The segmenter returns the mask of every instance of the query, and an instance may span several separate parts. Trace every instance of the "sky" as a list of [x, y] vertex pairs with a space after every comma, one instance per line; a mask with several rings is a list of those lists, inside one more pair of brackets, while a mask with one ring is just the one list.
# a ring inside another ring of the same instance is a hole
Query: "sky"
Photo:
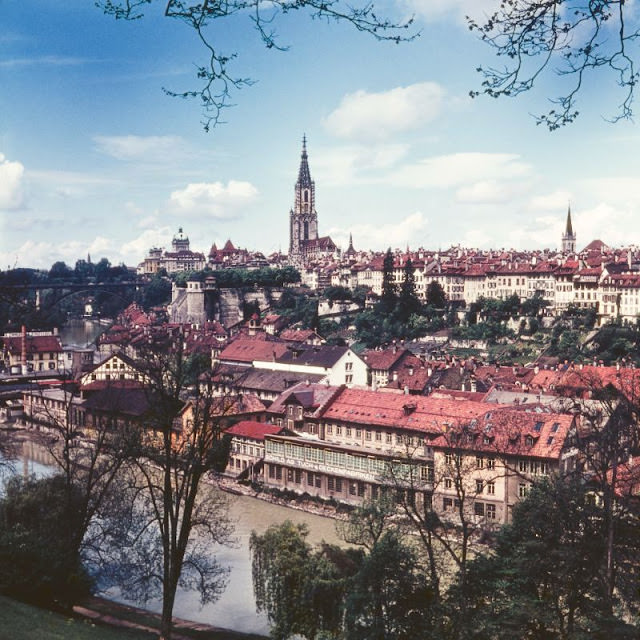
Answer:
[[551, 133], [537, 124], [531, 114], [545, 112], [559, 80], [547, 74], [533, 92], [515, 99], [469, 98], [482, 81], [475, 68], [497, 62], [465, 24], [465, 13], [487, 11], [495, 0], [383, 0], [376, 11], [398, 21], [413, 15], [419, 38], [399, 44], [380, 42], [348, 25], [312, 20], [301, 11], [280, 16], [272, 25], [286, 51], [265, 48], [246, 13], [213, 23], [210, 36], [222, 52], [238, 55], [230, 62], [232, 72], [255, 82], [232, 93], [233, 107], [224, 111], [222, 124], [205, 133], [198, 101], [168, 97], [162, 90], [184, 91], [197, 87], [196, 65], [205, 59], [205, 50], [187, 25], [163, 17], [164, 3], [151, 2], [143, 19], [127, 22], [105, 15], [89, 1], [0, 0], [0, 269], [19, 267], [47, 268], [60, 259], [73, 268], [77, 259], [106, 257], [113, 264], [138, 265], [152, 246], [168, 248], [180, 227], [190, 239], [192, 250], [204, 252], [231, 239], [236, 246], [269, 253], [288, 250], [288, 225], [304, 134], [316, 192], [319, 232], [346, 249], [350, 233], [356, 249], [477, 247], [515, 249], [558, 248], [569, 203], [579, 248], [597, 238], [612, 246], [640, 244], [640, 133], [635, 122], [608, 122], [622, 98], [605, 74], [586, 82], [580, 97], [580, 116], [574, 124]]

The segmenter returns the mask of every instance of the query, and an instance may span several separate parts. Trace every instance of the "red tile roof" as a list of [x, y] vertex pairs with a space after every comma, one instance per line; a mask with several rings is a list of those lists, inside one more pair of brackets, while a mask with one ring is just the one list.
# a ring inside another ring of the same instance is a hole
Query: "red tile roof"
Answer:
[[254, 361], [270, 361], [278, 358], [287, 352], [287, 344], [275, 341], [270, 341], [263, 339], [253, 339], [245, 336], [241, 336], [226, 346], [220, 354], [219, 359], [222, 361], [229, 361], [247, 363], [251, 363]]
[[225, 431], [225, 433], [236, 436], [251, 438], [263, 442], [265, 435], [274, 435], [279, 433], [282, 429], [282, 427], [275, 425], [246, 420], [237, 423]]

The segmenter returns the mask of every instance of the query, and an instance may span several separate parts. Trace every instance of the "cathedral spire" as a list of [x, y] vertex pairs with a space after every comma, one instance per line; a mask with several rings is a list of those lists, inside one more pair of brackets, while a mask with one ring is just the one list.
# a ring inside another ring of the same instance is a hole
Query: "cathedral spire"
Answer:
[[309, 169], [307, 152], [306, 143], [306, 133], [303, 136], [303, 141], [300, 165], [298, 177], [298, 186], [303, 187], [311, 187], [312, 182]]

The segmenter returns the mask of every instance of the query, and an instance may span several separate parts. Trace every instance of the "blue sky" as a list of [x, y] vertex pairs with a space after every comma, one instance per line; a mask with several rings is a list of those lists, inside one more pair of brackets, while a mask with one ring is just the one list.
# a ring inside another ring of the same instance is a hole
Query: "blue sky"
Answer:
[[152, 3], [144, 20], [128, 23], [105, 16], [90, 1], [4, 0], [0, 8], [0, 267], [48, 267], [59, 259], [72, 266], [83, 256], [136, 266], [151, 246], [168, 247], [179, 226], [190, 237], [192, 249], [205, 252], [229, 238], [238, 246], [269, 252], [288, 249], [288, 223], [303, 134], [307, 134], [310, 169], [315, 182], [320, 231], [345, 247], [352, 232], [356, 248], [473, 246], [515, 249], [557, 247], [570, 201], [579, 247], [598, 237], [612, 246], [640, 242], [640, 163], [638, 126], [628, 121], [612, 125], [602, 117], [614, 113], [621, 97], [605, 75], [586, 85], [580, 99], [581, 115], [575, 124], [552, 133], [536, 125], [530, 113], [545, 111], [558, 80], [548, 75], [535, 92], [515, 100], [467, 97], [480, 81], [475, 69], [491, 55], [466, 27], [463, 14], [488, 8], [494, 0], [387, 0], [378, 11], [399, 18], [415, 13], [420, 38], [405, 44], [380, 43], [346, 25], [313, 21], [299, 12], [283, 16], [276, 28], [288, 51], [265, 50], [245, 15], [215, 25], [215, 40], [226, 53], [238, 52], [232, 70], [257, 82], [233, 94], [234, 107], [224, 112], [225, 123], [205, 134], [198, 103], [164, 96], [162, 86], [177, 91], [195, 87], [194, 66], [205, 54], [187, 26], [162, 18], [163, 2]]

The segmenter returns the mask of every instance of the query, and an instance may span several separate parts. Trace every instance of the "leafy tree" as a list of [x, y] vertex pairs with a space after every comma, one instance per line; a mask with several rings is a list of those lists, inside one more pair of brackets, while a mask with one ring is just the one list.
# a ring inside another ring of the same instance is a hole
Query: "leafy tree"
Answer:
[[[222, 51], [215, 36], [220, 20], [246, 17], [267, 49], [284, 50], [288, 47], [281, 44], [274, 28], [279, 16], [294, 10], [307, 11], [312, 18], [350, 23], [359, 31], [371, 34], [378, 40], [387, 40], [398, 42], [416, 37], [408, 31], [412, 21], [396, 24], [378, 17], [372, 5], [366, 4], [360, 7], [350, 5], [342, 0], [277, 0], [266, 5], [258, 0], [222, 2], [218, 0], [205, 0], [201, 2], [185, 2], [181, 0], [163, 0], [165, 18], [184, 23], [192, 29], [199, 43], [204, 45], [205, 61], [196, 65], [196, 77], [201, 86], [185, 91], [164, 90], [167, 95], [185, 98], [196, 98], [203, 108], [203, 124], [206, 131], [218, 122], [222, 110], [230, 105], [232, 90], [253, 84], [249, 78], [233, 75], [229, 67], [237, 54]], [[143, 16], [147, 5], [158, 4], [153, 0], [98, 0], [96, 4], [117, 19], [137, 20]]]
[[446, 295], [444, 289], [436, 280], [431, 281], [427, 287], [426, 296], [426, 304], [442, 310], [446, 305]]
[[41, 605], [57, 604], [67, 608], [89, 592], [91, 581], [82, 566], [81, 558], [75, 540], [77, 530], [81, 528], [83, 495], [74, 489], [70, 494], [64, 477], [58, 475], [40, 479], [14, 476], [6, 482], [4, 495], [0, 502], [0, 592]]
[[262, 536], [253, 531], [250, 541], [253, 581], [257, 610], [266, 612], [271, 626], [271, 637], [277, 640], [284, 640], [294, 635], [300, 635], [310, 640], [322, 637], [338, 637], [342, 624], [346, 583], [345, 578], [355, 572], [359, 554], [323, 545], [320, 550], [314, 551], [307, 541], [308, 529], [304, 524], [294, 525], [290, 520], [278, 525], [271, 525]]
[[128, 520], [114, 539], [120, 584], [126, 594], [138, 600], [161, 596], [162, 602], [160, 634], [164, 640], [171, 639], [173, 610], [178, 586], [197, 591], [203, 604], [215, 601], [226, 586], [227, 571], [210, 552], [213, 546], [231, 543], [232, 525], [228, 516], [228, 499], [215, 485], [215, 473], [226, 466], [227, 459], [221, 461], [221, 451], [228, 451], [228, 444], [223, 440], [221, 420], [232, 405], [227, 399], [213, 396], [197, 386], [187, 396], [189, 382], [196, 376], [182, 349], [182, 341], [161, 348], [151, 347], [142, 354], [141, 364], [150, 407], [138, 450], [132, 452], [131, 461], [134, 466], [130, 479], [131, 487], [137, 498], [132, 504]]
[[330, 301], [342, 300], [347, 300], [347, 301], [352, 299], [352, 294], [351, 290], [346, 287], [342, 286], [331, 286], [326, 288], [323, 292], [323, 297]]
[[421, 570], [415, 549], [405, 543], [392, 531], [387, 531], [377, 541], [363, 560], [362, 565], [353, 580], [346, 603], [345, 620], [345, 635], [351, 640], [408, 640], [418, 638], [436, 638], [433, 632], [432, 592]]
[[49, 271], [49, 278], [53, 280], [72, 280], [74, 273], [72, 269], [66, 265], [66, 263], [62, 261], [59, 261], [54, 263]]
[[[569, 481], [556, 476], [534, 485], [526, 499], [515, 505], [512, 524], [504, 527], [498, 535], [495, 551], [490, 555], [480, 555], [470, 562], [464, 587], [455, 586], [450, 593], [456, 637], [485, 639], [538, 638], [565, 640], [612, 637], [630, 639], [637, 636], [637, 630], [609, 614], [601, 598], [601, 563], [606, 551], [602, 514], [587, 486], [579, 480]], [[464, 617], [457, 615], [462, 600], [466, 602]]]
[[155, 274], [147, 285], [143, 288], [142, 299], [142, 305], [145, 310], [168, 303], [171, 299], [171, 293], [172, 289], [171, 282], [167, 277], [159, 274]]
[[517, 96], [531, 89], [547, 69], [553, 69], [559, 79], [560, 95], [552, 100], [554, 106], [547, 113], [536, 116], [536, 122], [554, 130], [575, 120], [579, 113], [577, 106], [579, 93], [588, 78], [600, 80], [599, 70], [605, 69], [612, 73], [622, 93], [614, 120], [631, 118], [633, 114], [632, 106], [637, 78], [635, 45], [640, 35], [637, 17], [631, 5], [623, 0], [602, 0], [596, 3], [585, 0], [502, 0], [497, 9], [480, 22], [469, 19], [470, 29], [492, 48], [504, 64], [478, 68], [483, 78], [481, 91], [471, 91], [473, 97], [482, 92], [492, 97]]

